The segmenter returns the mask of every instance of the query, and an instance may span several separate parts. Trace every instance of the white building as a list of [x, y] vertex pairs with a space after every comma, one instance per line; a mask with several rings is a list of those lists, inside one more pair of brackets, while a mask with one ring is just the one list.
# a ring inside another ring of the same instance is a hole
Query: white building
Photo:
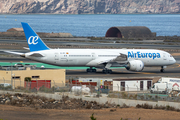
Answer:
[[113, 91], [142, 91], [147, 90], [151, 88], [153, 79], [151, 78], [128, 78], [130, 79], [126, 78], [128, 79], [113, 79]]
[[113, 79], [111, 78], [79, 78], [79, 82], [97, 82], [97, 86], [99, 86], [104, 85], [104, 81], [113, 81]]

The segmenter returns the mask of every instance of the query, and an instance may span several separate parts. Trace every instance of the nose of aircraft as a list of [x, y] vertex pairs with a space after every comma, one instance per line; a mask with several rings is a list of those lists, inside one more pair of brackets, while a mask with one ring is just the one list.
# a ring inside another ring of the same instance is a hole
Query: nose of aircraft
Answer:
[[176, 61], [173, 56], [171, 60], [170, 59], [171, 64], [175, 64], [176, 62]]

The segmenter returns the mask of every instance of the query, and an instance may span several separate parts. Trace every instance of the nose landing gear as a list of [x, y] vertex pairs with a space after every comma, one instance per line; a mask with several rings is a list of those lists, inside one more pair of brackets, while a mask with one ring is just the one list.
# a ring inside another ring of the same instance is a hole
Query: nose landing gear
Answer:
[[164, 69], [168, 66], [161, 66], [161, 68], [160, 72], [162, 72], [162, 73], [166, 70]]

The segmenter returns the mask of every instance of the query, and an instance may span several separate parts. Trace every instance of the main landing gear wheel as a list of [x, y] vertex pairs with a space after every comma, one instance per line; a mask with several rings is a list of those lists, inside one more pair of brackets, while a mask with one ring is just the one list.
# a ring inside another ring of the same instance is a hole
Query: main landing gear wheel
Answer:
[[94, 72], [95, 74], [96, 70], [96, 69], [89, 68], [85, 71], [89, 73], [90, 73]]
[[111, 74], [112, 72], [112, 70], [110, 69], [103, 69], [102, 72], [106, 74]]

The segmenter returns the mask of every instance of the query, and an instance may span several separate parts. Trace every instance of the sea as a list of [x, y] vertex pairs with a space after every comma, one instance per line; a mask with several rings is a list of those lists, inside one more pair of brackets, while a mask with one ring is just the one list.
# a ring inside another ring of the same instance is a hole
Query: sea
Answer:
[[22, 27], [20, 22], [26, 22], [37, 32], [58, 33], [62, 32], [63, 33], [70, 33], [74, 36], [79, 37], [104, 37], [107, 31], [110, 27], [119, 26], [144, 26], [148, 27], [151, 31], [152, 32], [156, 32], [157, 37], [158, 36], [180, 36], [180, 14], [126, 14], [94, 14], [72, 15], [50, 14], [24, 14], [20, 15], [2, 14], [0, 16], [0, 32], [6, 32], [8, 29], [13, 28], [18, 28]]

